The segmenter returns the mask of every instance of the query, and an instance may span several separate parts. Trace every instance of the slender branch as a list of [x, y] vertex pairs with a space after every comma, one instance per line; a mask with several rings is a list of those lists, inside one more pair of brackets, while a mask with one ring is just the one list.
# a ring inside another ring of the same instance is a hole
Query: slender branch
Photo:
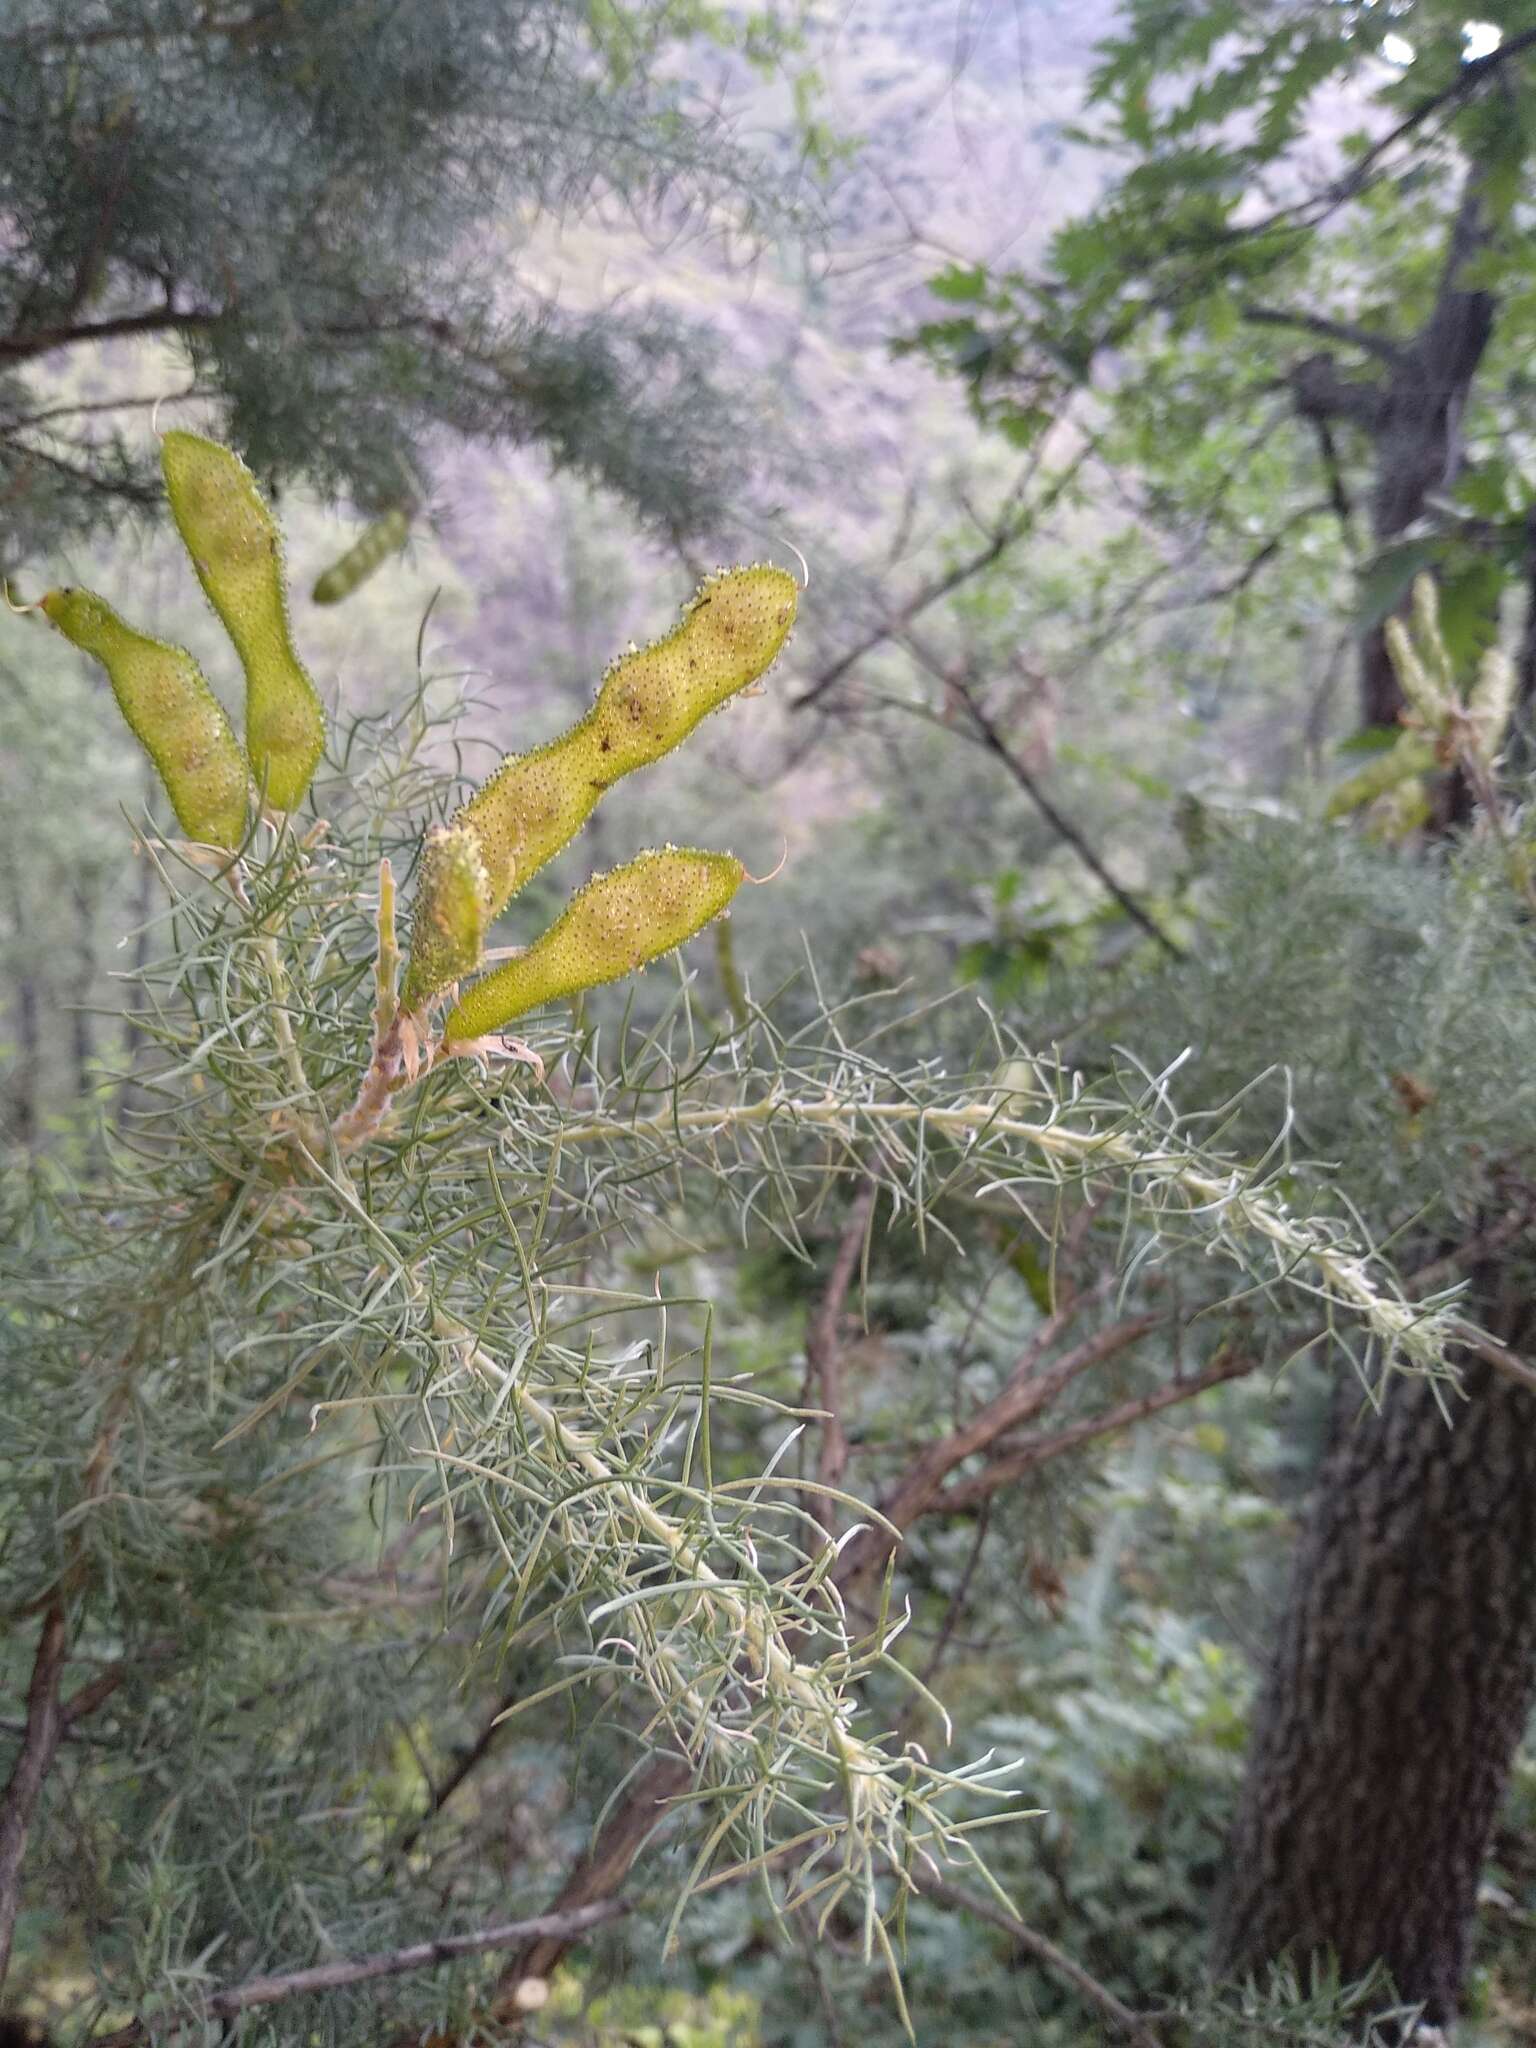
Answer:
[[1054, 1943], [997, 1903], [950, 1882], [925, 1873], [918, 1876], [917, 1885], [921, 1895], [975, 1915], [1010, 1936], [1016, 1947], [1074, 1988], [1079, 1996], [1119, 2030], [1137, 2048], [1161, 2048], [1157, 2036], [1147, 2023]]
[[410, 1853], [424, 1830], [489, 1754], [507, 1714], [517, 1704], [522, 1688], [518, 1687], [504, 1695], [498, 1702], [476, 1739], [439, 1783], [428, 1783], [428, 1798], [424, 1810], [408, 1824], [399, 1837], [395, 1853], [402, 1857]]
[[68, 1649], [67, 1617], [62, 1599], [54, 1601], [44, 1614], [27, 1697], [26, 1727], [21, 1749], [0, 1803], [0, 1987], [7, 1975], [19, 1906], [21, 1873], [29, 1833], [45, 1780], [55, 1758], [65, 1725], [60, 1700], [60, 1680]]
[[213, 2019], [224, 2019], [297, 1996], [312, 1995], [433, 1967], [459, 1958], [511, 1947], [531, 1939], [558, 1938], [568, 1943], [632, 1910], [623, 1900], [604, 1899], [563, 1912], [554, 1912], [457, 1936], [441, 1936], [392, 1951], [376, 1953], [351, 1960], [338, 1960], [283, 1975], [256, 1977], [239, 1986], [205, 1995], [188, 2009], [163, 2013], [92, 2038], [91, 2048], [135, 2048]]
[[829, 665], [788, 706], [793, 711], [800, 711], [822, 700], [869, 654], [886, 642], [899, 637], [926, 611], [996, 562], [1047, 514], [1066, 492], [1093, 451], [1094, 445], [1090, 439], [1052, 482], [1038, 503], [1021, 507], [998, 520], [985, 544], [929, 583]]
[[1021, 758], [1009, 746], [987, 712], [962, 680], [953, 685], [985, 748], [995, 756], [1052, 827], [1126, 913], [1151, 938], [1173, 959], [1183, 959], [1183, 949], [1119, 882], [1078, 827], [1059, 809]]
[[937, 1512], [958, 1514], [985, 1507], [993, 1495], [1035, 1468], [1093, 1439], [1116, 1433], [1153, 1414], [1192, 1399], [1211, 1388], [1254, 1372], [1259, 1362], [1255, 1357], [1227, 1352], [1202, 1373], [1173, 1380], [1144, 1395], [1127, 1400], [1106, 1411], [1082, 1419], [1059, 1430], [1028, 1437], [983, 1467], [981, 1471], [950, 1486], [934, 1503]]
[[23, 361], [66, 347], [149, 333], [205, 329], [215, 324], [220, 315], [208, 312], [180, 312], [169, 306], [94, 322], [64, 324], [0, 338], [0, 360]]
[[1242, 307], [1242, 318], [1251, 324], [1298, 330], [1370, 353], [1386, 363], [1396, 366], [1402, 359], [1403, 351], [1400, 345], [1380, 333], [1299, 309], [1285, 309], [1250, 303]]
[[1047, 1320], [997, 1396], [958, 1428], [925, 1449], [878, 1504], [884, 1523], [866, 1525], [844, 1549], [832, 1576], [843, 1591], [886, 1562], [906, 1529], [940, 1501], [945, 1479], [960, 1464], [1053, 1403], [1073, 1380], [1136, 1344], [1165, 1319], [1159, 1312], [1129, 1316], [1088, 1338], [1043, 1370], [1039, 1364], [1072, 1312], [1065, 1309]]
[[[839, 1242], [828, 1282], [806, 1330], [807, 1387], [824, 1413], [817, 1476], [822, 1488], [839, 1489], [847, 1465], [849, 1445], [842, 1417], [841, 1347], [839, 1325], [869, 1228], [877, 1191], [874, 1183], [866, 1181], [854, 1197]], [[818, 1495], [813, 1506], [831, 1535], [835, 1530], [837, 1504], [830, 1491]]]

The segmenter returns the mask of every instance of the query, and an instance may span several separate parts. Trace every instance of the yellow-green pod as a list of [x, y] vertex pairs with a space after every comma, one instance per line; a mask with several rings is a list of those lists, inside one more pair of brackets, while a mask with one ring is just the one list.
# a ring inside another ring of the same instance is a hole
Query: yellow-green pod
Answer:
[[291, 644], [279, 530], [248, 469], [234, 452], [201, 436], [177, 430], [162, 436], [161, 461], [173, 517], [203, 588], [240, 656], [246, 679], [246, 751], [268, 807], [276, 813], [295, 810], [307, 790], [324, 745], [324, 713], [317, 691]]
[[245, 833], [250, 771], [224, 710], [189, 652], [143, 635], [130, 626], [98, 595], [69, 586], [48, 592], [40, 603], [47, 618], [70, 642], [102, 663], [124, 719], [153, 762], [182, 830], [191, 840], [226, 848], [238, 847]]
[[322, 605], [333, 605], [347, 598], [392, 555], [403, 547], [408, 536], [410, 523], [409, 514], [403, 509], [395, 507], [370, 524], [356, 542], [316, 580], [312, 593], [313, 602]]
[[1437, 765], [1435, 749], [1430, 740], [1418, 734], [1404, 732], [1388, 750], [1373, 759], [1333, 791], [1326, 804], [1324, 814], [1329, 820], [1345, 816], [1415, 777], [1428, 773]]
[[1491, 767], [1506, 736], [1516, 703], [1518, 678], [1514, 665], [1502, 650], [1494, 648], [1485, 651], [1467, 698], [1466, 718], [1475, 747], [1484, 765]]
[[475, 797], [457, 813], [454, 822], [475, 832], [488, 877], [490, 914], [494, 916], [519, 889], [567, 844], [585, 822], [607, 785], [593, 777], [589, 719], [547, 745], [504, 761]]
[[528, 1011], [629, 974], [685, 942], [726, 909], [746, 875], [742, 863], [730, 854], [670, 848], [645, 852], [621, 868], [594, 878], [575, 895], [563, 913], [527, 950], [478, 982], [462, 997], [445, 1022], [444, 1038], [449, 1043], [470, 1041], [498, 1031]]
[[488, 880], [475, 835], [462, 825], [430, 829], [425, 840], [413, 908], [410, 960], [401, 995], [405, 1009], [413, 1009], [442, 987], [473, 972], [480, 965], [484, 941]]
[[720, 571], [703, 583], [670, 635], [620, 658], [607, 670], [592, 712], [595, 746], [610, 780], [662, 757], [687, 737], [704, 717], [764, 674], [782, 650], [795, 621], [799, 589], [790, 573], [766, 564]]
[[645, 649], [632, 651], [610, 666], [592, 708], [578, 724], [544, 747], [508, 759], [456, 817], [478, 835], [490, 883], [490, 915], [494, 916], [580, 829], [606, 789], [623, 775], [659, 759], [682, 742], [707, 715], [766, 672], [782, 649], [794, 622], [799, 587], [787, 572], [768, 565], [720, 571], [700, 586], [673, 632]]

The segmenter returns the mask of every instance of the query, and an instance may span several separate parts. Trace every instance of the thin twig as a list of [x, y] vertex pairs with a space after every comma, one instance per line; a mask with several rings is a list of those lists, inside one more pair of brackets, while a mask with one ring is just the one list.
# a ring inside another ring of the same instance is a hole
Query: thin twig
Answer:
[[564, 1912], [554, 1912], [461, 1935], [441, 1936], [402, 1948], [349, 1960], [342, 1959], [284, 1975], [256, 1977], [239, 1986], [205, 1995], [188, 2008], [137, 2020], [106, 2035], [94, 2037], [90, 2048], [135, 2048], [213, 2019], [229, 2018], [250, 2009], [273, 2005], [292, 1997], [318, 1994], [407, 1973], [540, 1938], [557, 1937], [568, 1942], [631, 1911], [627, 1902], [608, 1898]]
[[1072, 850], [1125, 912], [1151, 938], [1175, 961], [1185, 958], [1183, 949], [1115, 877], [1086, 837], [1045, 792], [1034, 774], [1010, 746], [964, 681], [950, 678], [956, 693], [987, 750], [997, 758], [1020, 788], [1028, 795], [1052, 829]]
[[[839, 1327], [870, 1224], [876, 1193], [875, 1183], [866, 1180], [853, 1199], [824, 1292], [807, 1325], [806, 1346], [808, 1390], [824, 1414], [818, 1464], [818, 1481], [824, 1489], [840, 1488], [850, 1453], [842, 1415], [843, 1395], [841, 1372], [842, 1352]], [[813, 1508], [830, 1534], [835, 1533], [837, 1504], [830, 1490], [816, 1497]]]
[[1119, 2029], [1135, 2048], [1161, 2048], [1157, 2036], [1143, 2017], [1132, 2010], [1047, 1937], [998, 1904], [950, 1882], [924, 1873], [916, 1879], [921, 1895], [975, 1915], [1008, 1935], [1015, 1946], [1074, 1988], [1082, 1999]]
[[1081, 1444], [1124, 1429], [1149, 1416], [1192, 1399], [1211, 1388], [1254, 1372], [1260, 1362], [1253, 1356], [1226, 1352], [1202, 1373], [1171, 1381], [1152, 1391], [1052, 1432], [1028, 1437], [983, 1467], [981, 1471], [952, 1485], [935, 1502], [936, 1512], [963, 1513], [987, 1505], [993, 1495], [1030, 1471]]

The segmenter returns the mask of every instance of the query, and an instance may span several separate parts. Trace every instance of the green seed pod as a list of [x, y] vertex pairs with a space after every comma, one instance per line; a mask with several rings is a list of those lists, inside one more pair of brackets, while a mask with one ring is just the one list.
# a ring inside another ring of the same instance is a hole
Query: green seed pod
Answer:
[[1517, 675], [1514, 665], [1502, 650], [1490, 649], [1484, 655], [1467, 697], [1466, 716], [1473, 742], [1484, 765], [1491, 767], [1502, 746], [1513, 712], [1517, 694]]
[[1411, 611], [1422, 662], [1437, 695], [1447, 706], [1455, 700], [1456, 690], [1450, 654], [1441, 632], [1437, 583], [1433, 576], [1422, 572], [1413, 581], [1411, 601]]
[[279, 531], [246, 466], [231, 450], [190, 432], [172, 431], [162, 437], [162, 467], [172, 514], [205, 593], [239, 653], [246, 675], [246, 751], [269, 808], [278, 813], [295, 810], [308, 788], [324, 744], [324, 713], [314, 685], [291, 643]]
[[402, 991], [402, 1004], [408, 1011], [415, 1008], [436, 990], [475, 971], [482, 958], [489, 883], [474, 833], [462, 825], [434, 828], [427, 833], [414, 900], [410, 963]]
[[409, 532], [410, 521], [408, 512], [395, 507], [370, 524], [355, 543], [317, 579], [312, 592], [313, 602], [322, 605], [333, 605], [347, 598], [392, 555], [403, 548]]
[[226, 714], [190, 653], [136, 632], [101, 597], [80, 588], [62, 588], [47, 593], [40, 603], [47, 618], [71, 643], [103, 664], [122, 715], [154, 764], [183, 831], [191, 840], [226, 848], [238, 847], [245, 833], [250, 772]]
[[454, 822], [470, 829], [477, 836], [488, 877], [490, 914], [494, 914], [576, 835], [608, 785], [591, 776], [590, 718], [546, 746], [506, 759], [472, 800], [457, 813]]
[[645, 852], [621, 868], [594, 878], [575, 895], [563, 913], [528, 950], [473, 985], [449, 1015], [443, 1028], [446, 1043], [470, 1041], [498, 1031], [528, 1011], [627, 975], [685, 942], [728, 906], [746, 875], [742, 863], [730, 854], [670, 848]]
[[[1422, 724], [1432, 732], [1438, 732], [1449, 717], [1455, 700], [1448, 679], [1442, 684], [1439, 678], [1440, 662], [1432, 652], [1429, 659], [1434, 664], [1434, 673], [1420, 652], [1403, 621], [1395, 615], [1384, 620], [1383, 632], [1390, 660], [1402, 693]], [[1420, 578], [1415, 587], [1416, 598], [1421, 585], [1432, 588], [1427, 578]], [[1421, 628], [1420, 645], [1425, 645]]]
[[491, 886], [490, 913], [494, 916], [578, 831], [606, 789], [621, 776], [659, 759], [687, 738], [703, 718], [767, 671], [787, 640], [795, 615], [799, 587], [787, 571], [762, 565], [719, 572], [701, 585], [674, 631], [651, 646], [625, 655], [609, 668], [593, 707], [581, 722], [549, 745], [507, 760], [457, 816], [478, 834]]
[[782, 569], [761, 565], [718, 572], [703, 583], [671, 633], [650, 646], [619, 658], [606, 673], [591, 715], [594, 743], [609, 780], [660, 758], [687, 737], [704, 717], [763, 674], [782, 650], [794, 622], [799, 592], [794, 578]]
[[1324, 816], [1329, 819], [1345, 816], [1413, 778], [1431, 772], [1437, 765], [1435, 748], [1427, 738], [1415, 733], [1403, 733], [1391, 748], [1374, 758], [1332, 792], [1325, 807]]

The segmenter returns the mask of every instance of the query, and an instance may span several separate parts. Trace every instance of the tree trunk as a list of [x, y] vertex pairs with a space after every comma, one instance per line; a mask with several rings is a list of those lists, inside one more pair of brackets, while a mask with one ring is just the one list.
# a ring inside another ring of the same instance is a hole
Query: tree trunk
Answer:
[[[1453, 1403], [1448, 1424], [1426, 1384], [1406, 1379], [1390, 1390], [1382, 1416], [1363, 1408], [1358, 1384], [1341, 1384], [1332, 1437], [1300, 1540], [1274, 1658], [1261, 1691], [1246, 1779], [1216, 1918], [1216, 1962], [1223, 1973], [1258, 1971], [1274, 1959], [1332, 1955], [1348, 1980], [1384, 1963], [1401, 1995], [1439, 2024], [1457, 2014], [1479, 1877], [1536, 1680], [1536, 1397], [1477, 1362], [1465, 1371], [1466, 1401]], [[1461, 418], [1493, 328], [1496, 306], [1488, 293], [1462, 288], [1463, 270], [1488, 239], [1473, 174], [1450, 233], [1437, 301], [1422, 329], [1373, 383], [1346, 382], [1326, 355], [1299, 365], [1291, 380], [1299, 411], [1351, 420], [1371, 437], [1375, 459], [1371, 520], [1378, 545], [1401, 535], [1454, 480], [1461, 461]], [[1536, 1337], [1536, 1304], [1508, 1267], [1479, 1272], [1468, 1312], [1520, 1349]], [[1361, 713], [1366, 726], [1395, 724], [1403, 702], [1379, 626], [1361, 647]]]
[[[1347, 1981], [1384, 1963], [1399, 1993], [1439, 2024], [1456, 2016], [1478, 1883], [1496, 1815], [1536, 1685], [1536, 1397], [1479, 1362], [1466, 1372], [1467, 1399], [1447, 1426], [1426, 1383], [1406, 1379], [1392, 1390], [1382, 1416], [1362, 1409], [1358, 1385], [1340, 1385], [1333, 1436], [1298, 1552], [1278, 1646], [1263, 1690], [1217, 1927], [1217, 1964], [1239, 1975], [1282, 1956], [1334, 1955]], [[1506, 1320], [1529, 1331], [1536, 1322], [1528, 1310]]]

